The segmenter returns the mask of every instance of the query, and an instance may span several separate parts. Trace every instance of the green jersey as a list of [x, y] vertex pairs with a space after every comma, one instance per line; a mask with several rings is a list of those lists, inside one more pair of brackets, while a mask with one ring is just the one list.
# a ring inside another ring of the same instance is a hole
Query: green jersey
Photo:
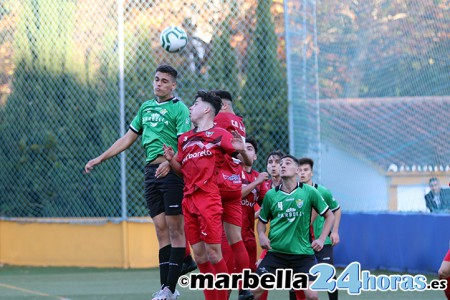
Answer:
[[313, 208], [322, 215], [325, 214], [329, 207], [315, 188], [306, 184], [299, 183], [297, 187], [291, 193], [287, 193], [281, 190], [282, 185], [268, 191], [264, 198], [260, 213], [259, 219], [264, 223], [270, 222], [270, 227], [269, 238], [272, 251], [288, 254], [295, 254], [314, 255], [314, 251], [311, 246], [310, 233], [311, 212]]
[[[334, 212], [340, 208], [340, 207], [338, 203], [334, 198], [329, 190], [323, 186], [322, 185], [314, 184], [314, 186], [319, 192], [320, 193], [332, 212]], [[325, 218], [321, 216], [317, 216], [313, 224], [314, 232], [315, 237], [317, 238], [321, 235], [325, 221]], [[331, 240], [329, 236], [327, 236], [324, 245], [330, 245], [332, 244]]]
[[176, 98], [173, 98], [165, 102], [159, 103], [154, 99], [144, 102], [141, 106], [137, 114], [130, 125], [130, 129], [142, 136], [142, 144], [146, 151], [146, 162], [153, 161], [159, 155], [163, 155], [163, 144], [174, 147], [172, 149], [177, 149], [178, 144], [177, 137], [185, 132], [190, 130], [191, 126], [189, 115], [189, 110], [185, 104]]

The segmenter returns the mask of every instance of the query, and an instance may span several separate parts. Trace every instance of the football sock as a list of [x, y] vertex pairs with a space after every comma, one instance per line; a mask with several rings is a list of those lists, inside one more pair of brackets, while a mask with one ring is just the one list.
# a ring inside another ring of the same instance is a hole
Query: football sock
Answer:
[[165, 285], [169, 287], [169, 288], [174, 294], [182, 266], [183, 261], [185, 254], [186, 248], [184, 247], [172, 247], [170, 256], [168, 273], [167, 280]]
[[169, 263], [171, 252], [171, 246], [170, 244], [160, 249], [159, 250], [159, 259], [160, 279], [161, 285], [164, 287], [166, 284], [169, 271]]

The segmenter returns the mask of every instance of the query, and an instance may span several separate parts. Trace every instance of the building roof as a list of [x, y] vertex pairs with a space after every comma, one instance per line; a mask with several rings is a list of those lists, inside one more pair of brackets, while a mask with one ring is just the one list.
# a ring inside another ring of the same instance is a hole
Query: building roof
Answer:
[[329, 99], [320, 100], [321, 126], [321, 136], [324, 141], [328, 141], [337, 147], [386, 171], [443, 171], [449, 171], [450, 167], [450, 97], [404, 97], [400, 98]]

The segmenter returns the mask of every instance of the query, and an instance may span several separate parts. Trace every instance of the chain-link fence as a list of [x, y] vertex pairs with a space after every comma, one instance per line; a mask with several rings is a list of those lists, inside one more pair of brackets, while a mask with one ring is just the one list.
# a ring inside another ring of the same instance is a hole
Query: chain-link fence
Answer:
[[[122, 217], [145, 216], [147, 212], [143, 198], [143, 170], [145, 154], [138, 141], [126, 153], [126, 157], [109, 159], [88, 176], [81, 173], [85, 163], [108, 148], [127, 128], [142, 102], [152, 97], [152, 78], [157, 65], [168, 62], [180, 72], [177, 94], [188, 106], [198, 89], [226, 89], [232, 92], [236, 111], [244, 117], [248, 134], [257, 138], [260, 152], [255, 169], [264, 170], [266, 153], [278, 149], [300, 156], [312, 156], [316, 161], [316, 175], [329, 187], [341, 187], [361, 170], [352, 162], [353, 158], [382, 173], [392, 164], [408, 167], [428, 164], [444, 168], [449, 164], [448, 130], [449, 110], [450, 80], [449, 1], [390, 1], [236, 0], [232, 1], [198, 0], [173, 1], [119, 0], [88, 1], [4, 0], [0, 5], [0, 217]], [[180, 25], [188, 33], [189, 43], [181, 53], [172, 54], [164, 51], [159, 44], [159, 33], [169, 25]], [[416, 124], [415, 114], [425, 112], [413, 140], [401, 138], [403, 128]], [[361, 209], [355, 189], [353, 194], [337, 193], [345, 202], [346, 209]], [[402, 121], [395, 127], [380, 127], [388, 116]], [[419, 143], [421, 139], [430, 141], [433, 154]], [[410, 150], [402, 155], [390, 155], [405, 148], [405, 142]], [[368, 201], [367, 208], [386, 209], [386, 204], [374, 206]], [[347, 163], [346, 172], [332, 169]], [[359, 98], [391, 99], [365, 102]], [[386, 151], [375, 151], [374, 141]], [[378, 183], [378, 178], [368, 176], [366, 180]], [[400, 103], [386, 109], [384, 103]]]
[[[31, 0], [27, 1], [3, 1], [0, 8], [1, 26], [0, 40], [2, 68], [1, 75], [1, 160], [2, 170], [0, 188], [2, 217], [126, 217], [147, 215], [147, 210], [143, 198], [143, 169], [146, 155], [138, 141], [126, 154], [126, 170], [121, 173], [121, 161], [119, 157], [107, 161], [89, 176], [81, 173], [85, 163], [105, 150], [126, 130], [142, 102], [152, 97], [152, 79], [157, 65], [167, 63], [176, 67], [180, 74], [176, 94], [189, 106], [198, 89], [227, 89], [233, 93], [237, 112], [244, 116], [248, 133], [260, 140], [261, 156], [273, 149], [287, 150], [286, 82], [284, 64], [282, 4], [270, 1], [121, 1], [112, 0], [92, 1], [58, 1]], [[168, 25], [179, 25], [187, 31], [190, 42], [182, 52], [173, 55], [164, 51], [159, 44], [159, 33]], [[124, 98], [121, 103], [120, 94], [124, 86]], [[124, 200], [128, 211], [122, 211]]]
[[[424, 195], [428, 190], [428, 180], [432, 177], [440, 177], [442, 186], [448, 187], [450, 179], [450, 141], [449, 137], [450, 119], [450, 1], [382, 1], [285, 0], [287, 66], [290, 106], [290, 151], [298, 156], [305, 155], [315, 158], [315, 179], [331, 188], [345, 210], [391, 210], [426, 211]], [[450, 213], [450, 198], [446, 208]]]

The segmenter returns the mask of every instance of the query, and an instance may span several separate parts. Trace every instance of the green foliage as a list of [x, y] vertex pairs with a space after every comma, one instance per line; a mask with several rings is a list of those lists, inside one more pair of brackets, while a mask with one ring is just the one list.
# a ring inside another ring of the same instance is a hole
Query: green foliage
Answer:
[[[111, 205], [111, 194], [117, 193], [119, 186], [117, 177], [112, 171], [118, 168], [112, 163], [107, 166], [106, 176], [88, 178], [81, 173], [85, 162], [90, 158], [96, 147], [103, 148], [112, 141], [112, 137], [117, 134], [117, 125], [110, 122], [119, 119], [113, 104], [109, 101], [101, 101], [108, 98], [108, 91], [101, 92], [82, 80], [83, 68], [77, 73], [67, 67], [66, 62], [74, 50], [69, 46], [72, 40], [67, 32], [73, 25], [73, 2], [56, 3], [44, 1], [25, 2], [21, 25], [16, 35], [18, 41], [25, 44], [17, 46], [21, 50], [14, 75], [14, 93], [8, 98], [0, 134], [2, 142], [1, 149], [2, 169], [0, 187], [2, 198], [0, 209], [2, 216], [31, 217], [118, 216], [117, 205]], [[56, 18], [50, 18], [50, 11], [60, 12]], [[100, 140], [94, 137], [98, 133], [102, 136]], [[97, 105], [91, 105], [97, 101]]]
[[239, 75], [238, 60], [235, 49], [230, 45], [232, 32], [231, 25], [231, 18], [229, 15], [221, 24], [215, 35], [216, 39], [212, 41], [212, 49], [209, 57], [210, 57], [208, 85], [211, 89], [221, 89], [229, 91], [236, 101], [240, 93], [241, 84], [239, 81]]
[[257, 13], [258, 18], [248, 54], [249, 60], [245, 73], [246, 77], [243, 89], [243, 95], [242, 104], [244, 108], [244, 119], [248, 136], [253, 136], [258, 142], [259, 151], [258, 155], [260, 158], [257, 162], [256, 169], [261, 170], [266, 170], [265, 159], [268, 153], [277, 149], [287, 152], [288, 148], [287, 94], [287, 88], [283, 70], [277, 56], [277, 47], [278, 43], [270, 10], [271, 0], [263, 0], [258, 2]]
[[317, 4], [317, 16], [319, 60], [320, 98], [388, 97], [407, 96], [436, 96], [449, 94], [448, 73], [449, 44], [447, 36], [448, 28], [448, 8], [440, 1], [368, 1], [360, 2], [324, 0]]

